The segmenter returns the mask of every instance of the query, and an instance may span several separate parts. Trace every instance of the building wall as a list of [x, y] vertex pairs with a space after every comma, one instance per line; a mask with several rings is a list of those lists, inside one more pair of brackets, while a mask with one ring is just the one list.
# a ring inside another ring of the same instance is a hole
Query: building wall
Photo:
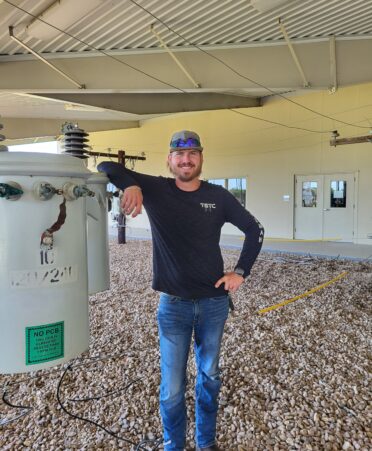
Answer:
[[[367, 238], [367, 234], [372, 234], [372, 146], [368, 143], [330, 147], [331, 130], [337, 129], [342, 137], [368, 135], [368, 128], [357, 128], [323, 117], [278, 97], [267, 97], [262, 107], [236, 110], [241, 113], [317, 132], [313, 132], [288, 128], [256, 120], [227, 110], [176, 114], [141, 122], [141, 128], [92, 133], [89, 141], [95, 151], [105, 151], [110, 147], [115, 152], [119, 149], [125, 150], [128, 156], [146, 152], [146, 161], [135, 163], [135, 170], [156, 175], [168, 175], [166, 160], [170, 137], [174, 131], [185, 129], [195, 130], [200, 134], [204, 148], [204, 168], [202, 177], [209, 178], [247, 177], [247, 208], [264, 224], [267, 237], [293, 238], [294, 222], [294, 175], [338, 173], [356, 173], [358, 179], [357, 192], [357, 227], [355, 231], [355, 242], [372, 245], [372, 240]], [[298, 96], [288, 97], [323, 114], [353, 124], [369, 127], [368, 118], [372, 118], [372, 83], [340, 89], [333, 95], [326, 91]], [[224, 233], [237, 233], [230, 227], [226, 227]], [[290, 196], [290, 202], [282, 200], [285, 194]], [[138, 223], [142, 228], [146, 221], [142, 218]]]

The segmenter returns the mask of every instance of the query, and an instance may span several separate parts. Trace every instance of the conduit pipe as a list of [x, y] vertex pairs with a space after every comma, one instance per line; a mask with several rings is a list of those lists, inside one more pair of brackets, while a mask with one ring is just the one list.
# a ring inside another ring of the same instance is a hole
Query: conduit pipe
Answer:
[[283, 24], [280, 18], [279, 17], [278, 21], [280, 29], [282, 33], [287, 44], [293, 59], [300, 74], [303, 80], [303, 84], [304, 88], [306, 88], [310, 87], [310, 83], [307, 80], [306, 76], [299, 60], [293, 46], [291, 41]]
[[302, 294], [281, 302], [272, 306], [262, 309], [257, 312], [260, 314], [264, 314], [282, 307], [312, 294], [319, 290], [328, 286], [332, 284], [346, 276], [349, 272], [347, 270], [331, 280], [309, 290]]
[[155, 30], [152, 24], [150, 28], [151, 31], [158, 40], [161, 45], [169, 54], [175, 62], [184, 73], [190, 81], [191, 81], [195, 88], [200, 88], [201, 86], [200, 84], [196, 82], [186, 69], [179, 60], [169, 48], [162, 38], [161, 37]]
[[335, 36], [333, 35], [329, 37], [330, 51], [330, 75], [331, 85], [329, 89], [330, 94], [334, 94], [337, 90], [338, 86], [337, 81], [337, 70], [336, 49], [336, 43]]
[[51, 68], [62, 76], [68, 80], [80, 89], [85, 89], [85, 85], [81, 84], [80, 83], [76, 81], [64, 72], [58, 68], [50, 62], [44, 58], [38, 53], [26, 44], [20, 40], [16, 37], [14, 35], [12, 26], [10, 26], [9, 29], [9, 34], [10, 38], [16, 42], [31, 53], [45, 64]]

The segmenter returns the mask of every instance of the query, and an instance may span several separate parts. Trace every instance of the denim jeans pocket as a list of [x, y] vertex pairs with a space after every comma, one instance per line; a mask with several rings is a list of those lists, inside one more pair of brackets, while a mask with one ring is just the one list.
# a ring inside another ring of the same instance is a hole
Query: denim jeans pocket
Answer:
[[223, 295], [221, 296], [217, 296], [209, 298], [204, 298], [201, 305], [202, 309], [201, 312], [203, 317], [206, 318], [209, 323], [218, 323], [225, 322], [228, 316], [229, 308], [229, 295]]
[[228, 297], [227, 293], [226, 295], [223, 295], [210, 298], [212, 300], [217, 302], [220, 301], [226, 301], [226, 300]]
[[160, 295], [160, 302], [167, 303], [175, 303], [181, 299], [180, 297], [172, 295], [165, 293], [162, 292]]

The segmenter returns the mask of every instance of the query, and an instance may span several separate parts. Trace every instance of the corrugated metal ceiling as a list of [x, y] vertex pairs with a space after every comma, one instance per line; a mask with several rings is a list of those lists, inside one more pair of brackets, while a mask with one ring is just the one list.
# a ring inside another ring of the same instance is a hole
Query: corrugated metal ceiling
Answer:
[[[282, 41], [283, 37], [278, 26], [278, 16], [284, 21], [289, 36], [293, 39], [312, 39], [326, 37], [333, 35], [337, 37], [372, 37], [372, 0], [304, 0], [290, 1], [283, 6], [262, 14], [254, 9], [248, 0], [137, 0], [138, 4], [160, 19], [176, 31], [188, 41], [199, 46], [231, 46], [258, 43], [273, 43]], [[93, 50], [90, 46], [106, 51], [136, 49], [158, 49], [160, 44], [150, 30], [152, 23], [169, 47], [189, 47], [186, 41], [169, 30], [148, 13], [129, 0], [103, 0], [101, 5], [68, 28], [67, 32], [90, 45], [84, 44], [65, 34], [60, 35], [48, 42], [43, 42], [27, 35], [24, 28], [33, 20], [31, 16], [10, 5], [11, 3], [36, 16], [54, 2], [45, 0], [4, 0], [0, 5], [0, 55], [26, 54], [28, 52], [8, 37], [8, 26], [15, 26], [15, 35], [39, 53], [73, 53]]]
[[[34, 18], [56, 2], [52, 0], [0, 0], [0, 113], [6, 118], [11, 118], [14, 136], [22, 136], [18, 130], [17, 119], [33, 118], [33, 137], [45, 133], [44, 119], [84, 119], [97, 123], [102, 120], [117, 122], [145, 119], [164, 112], [210, 110], [205, 94], [221, 94], [217, 108], [226, 108], [227, 94], [235, 95], [238, 99], [254, 98], [277, 92], [296, 92], [331, 88], [335, 91], [340, 87], [369, 81], [372, 67], [369, 57], [372, 43], [372, 0], [289, 0], [281, 6], [267, 12], [260, 12], [247, 0], [61, 0], [61, 17], [68, 11], [73, 11], [75, 23], [65, 30], [71, 35], [60, 33], [48, 40], [40, 40], [29, 36], [25, 30]], [[38, 60], [9, 37], [9, 26], [14, 27], [14, 35], [35, 51], [44, 55], [46, 59], [70, 58], [64, 61], [56, 61], [55, 66], [87, 88], [79, 90], [56, 72]], [[186, 51], [177, 55], [184, 67], [202, 88], [196, 88], [164, 50], [150, 29], [152, 25], [169, 47]], [[308, 83], [302, 79], [286, 45], [278, 21], [280, 17], [290, 38], [299, 44], [295, 46]], [[195, 93], [196, 104], [186, 106], [178, 100], [176, 109], [164, 94], [179, 92]], [[99, 5], [79, 20], [76, 13], [81, 5]], [[331, 35], [337, 36], [337, 52], [332, 53]], [[111, 58], [98, 58], [98, 50], [110, 53]], [[209, 57], [195, 50], [191, 44], [208, 51]], [[286, 0], [252, 0], [256, 2], [282, 3]], [[143, 92], [147, 98], [138, 103]], [[49, 97], [36, 99], [36, 95]], [[92, 129], [102, 129], [95, 124]]]

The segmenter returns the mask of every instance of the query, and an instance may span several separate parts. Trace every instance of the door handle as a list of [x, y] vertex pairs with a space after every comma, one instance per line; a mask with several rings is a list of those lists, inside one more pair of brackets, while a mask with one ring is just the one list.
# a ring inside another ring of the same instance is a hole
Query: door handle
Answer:
[[328, 208], [324, 208], [323, 211], [329, 211], [332, 209]]

